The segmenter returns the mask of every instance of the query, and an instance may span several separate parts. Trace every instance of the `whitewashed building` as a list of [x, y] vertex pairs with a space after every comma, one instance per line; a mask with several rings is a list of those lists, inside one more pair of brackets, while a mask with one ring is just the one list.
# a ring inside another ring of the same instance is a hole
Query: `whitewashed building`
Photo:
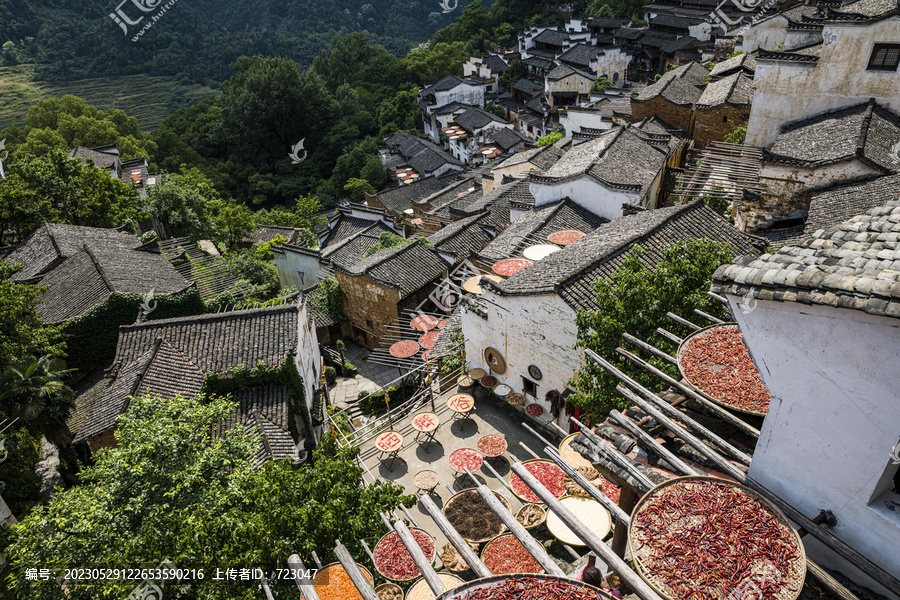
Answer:
[[[422, 112], [424, 131], [434, 142], [439, 142], [440, 130], [448, 125], [448, 120], [452, 119], [454, 111], [462, 112], [471, 107], [484, 107], [485, 84], [480, 81], [452, 76], [448, 76], [443, 79], [422, 89], [419, 94], [418, 104]], [[438, 117], [439, 113], [444, 115], [443, 125]]]

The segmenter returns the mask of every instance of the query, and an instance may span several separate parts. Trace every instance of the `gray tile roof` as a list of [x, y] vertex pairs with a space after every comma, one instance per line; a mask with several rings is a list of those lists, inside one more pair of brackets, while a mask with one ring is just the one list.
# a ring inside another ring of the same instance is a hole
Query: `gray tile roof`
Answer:
[[427, 238], [434, 244], [435, 250], [443, 254], [448, 254], [454, 257], [454, 262], [459, 262], [470, 257], [474, 253], [480, 250], [490, 243], [492, 238], [488, 231], [493, 231], [489, 211], [485, 211], [460, 219], [444, 227]]
[[698, 17], [680, 16], [668, 14], [658, 14], [658, 15], [650, 19], [649, 23], [651, 26], [655, 25], [663, 27], [676, 27], [686, 29], [691, 26], [697, 25], [705, 22], [706, 19]]
[[598, 278], [606, 278], [620, 268], [625, 255], [636, 245], [646, 250], [641, 259], [646, 266], [653, 267], [662, 259], [661, 251], [668, 245], [686, 239], [710, 239], [729, 244], [736, 254], [756, 254], [765, 247], [765, 241], [741, 232], [700, 201], [684, 205], [645, 211], [623, 216], [599, 227], [576, 242], [520, 271], [508, 279], [497, 284], [485, 283], [505, 295], [528, 295], [556, 293], [574, 309], [595, 309], [593, 282]]
[[191, 285], [162, 254], [102, 246], [95, 248], [86, 244], [81, 251], [71, 256], [40, 280], [40, 284], [49, 288], [39, 298], [41, 303], [36, 307], [42, 321], [47, 324], [64, 322], [78, 316], [106, 299], [114, 290], [126, 294], [146, 294], [152, 291], [158, 294], [173, 294], [187, 289]]
[[865, 103], [812, 117], [784, 126], [774, 145], [765, 154], [765, 160], [813, 167], [857, 157], [886, 173], [900, 172], [900, 164], [893, 158], [892, 149], [900, 138], [900, 117], [872, 101]]
[[633, 102], [643, 102], [661, 97], [675, 104], [682, 105], [692, 105], [698, 101], [702, 94], [702, 90], [690, 81], [690, 78], [678, 77], [680, 67], [666, 73], [657, 81], [641, 90]]
[[[751, 73], [755, 72], [756, 64], [756, 53], [750, 53], [744, 52], [727, 60], [717, 63], [709, 73], [711, 81], [712, 80], [726, 76], [736, 71], [742, 70]], [[804, 6], [802, 8], [809, 8]]]
[[645, 195], [665, 163], [667, 153], [645, 141], [629, 129], [619, 126], [601, 134], [597, 138], [573, 147], [552, 167], [541, 175], [530, 174], [528, 180], [535, 184], [551, 184], [588, 175], [611, 189], [628, 190]]
[[552, 68], [556, 65], [555, 61], [539, 56], [531, 56], [520, 61], [527, 66], [530, 66], [539, 69], [547, 70]]
[[335, 269], [352, 276], [366, 275], [375, 281], [387, 287], [399, 290], [401, 299], [417, 291], [443, 274], [447, 270], [448, 264], [433, 250], [415, 241], [398, 248], [388, 249], [376, 253], [348, 268], [341, 265], [335, 265]]
[[511, 85], [512, 88], [526, 93], [527, 94], [533, 94], [542, 90], [543, 90], [543, 85], [526, 78], [521, 78]]
[[752, 87], [753, 79], [740, 70], [732, 74], [711, 82], [707, 85], [695, 106], [699, 108], [708, 108], [725, 104], [750, 107], [753, 91]]
[[839, 15], [831, 15], [836, 20], [847, 20], [855, 17], [861, 20], [866, 20], [876, 18], [884, 18], [889, 16], [898, 14], [898, 0], [858, 0], [858, 1], [845, 4], [836, 10]]
[[404, 136], [398, 140], [396, 135], [392, 140], [398, 150], [407, 160], [410, 165], [423, 176], [425, 176], [447, 164], [462, 167], [462, 163], [441, 147], [428, 140], [424, 140], [415, 136], [406, 134], [396, 134]]
[[333, 268], [336, 264], [346, 268], [350, 268], [362, 259], [367, 250], [379, 240], [381, 234], [386, 232], [397, 233], [382, 221], [370, 222], [369, 226], [343, 239], [332, 242], [321, 251], [322, 262], [324, 266]]
[[437, 359], [448, 355], [452, 353], [456, 350], [455, 343], [451, 337], [455, 333], [461, 333], [461, 316], [458, 306], [448, 319], [448, 323], [445, 325], [435, 342], [434, 346], [429, 354], [429, 359]]
[[482, 57], [482, 62], [489, 68], [494, 75], [502, 73], [509, 65], [501, 56], [491, 54]]
[[697, 39], [690, 36], [684, 36], [676, 39], [659, 48], [663, 53], [670, 54], [683, 48], [688, 45], [698, 41]]
[[506, 127], [493, 127], [484, 130], [485, 141], [489, 143], [492, 142], [496, 144], [505, 151], [523, 142], [529, 141], [528, 137], [514, 129]]
[[259, 449], [249, 458], [259, 466], [268, 461], [297, 457], [297, 450], [289, 431], [289, 391], [286, 385], [273, 385], [271, 386], [258, 386], [236, 391], [231, 394], [232, 400], [238, 403], [238, 408], [221, 423], [217, 430], [218, 435], [222, 435], [237, 424], [242, 425], [247, 433], [259, 442]]
[[258, 227], [250, 232], [246, 241], [255, 244], [259, 244], [272, 241], [279, 235], [286, 240], [287, 243], [295, 243], [299, 232], [299, 228], [280, 226], [271, 226], [267, 225]]
[[402, 214], [404, 210], [411, 208], [412, 203], [427, 197], [445, 187], [443, 183], [436, 177], [432, 176], [426, 176], [417, 181], [379, 192], [377, 195], [378, 200], [391, 212], [398, 215]]
[[420, 95], [425, 96], [437, 92], [449, 91], [458, 86], [466, 83], [465, 80], [457, 76], [449, 75], [435, 83], [428, 86], [421, 90]]
[[600, 48], [591, 44], [579, 43], [574, 45], [568, 50], [558, 56], [558, 60], [562, 61], [584, 68], [589, 68], [591, 61], [604, 51]]
[[569, 39], [569, 35], [564, 32], [560, 32], [553, 29], [546, 29], [541, 32], [532, 39], [536, 42], [559, 46], [563, 46]]
[[121, 160], [118, 154], [102, 151], [98, 148], [93, 149], [80, 146], [76, 146], [66, 154], [70, 157], [80, 159], [83, 163], [92, 159], [96, 166], [102, 168], [107, 168], [121, 167]]
[[353, 236], [366, 229], [370, 228], [374, 223], [381, 219], [370, 219], [354, 216], [351, 214], [340, 212], [337, 221], [332, 224], [331, 231], [328, 236], [323, 242], [322, 246], [322, 250], [331, 245], [336, 244]]
[[477, 183], [469, 179], [465, 179], [451, 183], [436, 192], [426, 197], [416, 201], [412, 204], [420, 205], [429, 204], [432, 211], [443, 206], [459, 197], [461, 195], [473, 191], [478, 187]]
[[617, 28], [622, 27], [630, 23], [630, 19], [618, 18], [607, 18], [593, 17], [588, 24], [592, 28]]
[[519, 180], [515, 182], [502, 185], [487, 194], [482, 194], [477, 190], [458, 197], [439, 208], [425, 213], [447, 223], [488, 210], [490, 213], [490, 226], [498, 231], [510, 224], [510, 202], [530, 200], [532, 206], [534, 201], [524, 180]]
[[454, 122], [461, 127], [471, 133], [492, 123], [507, 124], [508, 121], [480, 108], [471, 108], [454, 118]]
[[7, 255], [3, 260], [8, 263], [21, 263], [23, 268], [10, 279], [14, 281], [23, 281], [39, 276], [56, 267], [65, 259], [82, 250], [84, 244], [90, 244], [92, 248], [109, 247], [120, 249], [134, 249], [142, 244], [135, 235], [112, 229], [88, 227], [50, 223], [45, 223]]
[[794, 245], [783, 246], [776, 253], [766, 254], [754, 259], [742, 258], [717, 270], [713, 278], [712, 290], [721, 293], [744, 295], [752, 289], [758, 299], [854, 309], [878, 316], [900, 317], [900, 251], [896, 245], [900, 233], [900, 200], [891, 198], [883, 205], [851, 218], [832, 228], [816, 232], [813, 237]]
[[347, 320], [345, 314], [335, 315], [331, 314], [325, 310], [321, 310], [314, 300], [323, 294], [323, 288], [318, 284], [303, 290], [303, 296], [307, 303], [307, 308], [315, 323], [316, 327], [327, 327], [338, 323]]
[[522, 215], [501, 232], [493, 241], [476, 254], [483, 261], [490, 263], [509, 258], [520, 257], [525, 248], [538, 244], [550, 244], [548, 236], [559, 231], [572, 229], [588, 233], [609, 220], [593, 214], [567, 198], [558, 202], [540, 207]]
[[568, 77], [574, 74], [579, 75], [593, 81], [596, 77], [591, 73], [589, 73], [566, 64], [562, 64], [550, 71], [547, 75], [547, 79], [550, 81], [557, 81]]

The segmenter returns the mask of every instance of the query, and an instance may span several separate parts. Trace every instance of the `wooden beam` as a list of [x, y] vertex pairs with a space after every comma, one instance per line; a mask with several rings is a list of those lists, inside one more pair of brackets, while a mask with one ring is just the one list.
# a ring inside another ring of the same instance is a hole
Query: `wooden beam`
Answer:
[[543, 547], [501, 503], [494, 494], [487, 486], [482, 484], [475, 489], [494, 513], [498, 515], [510, 531], [542, 567], [547, 574], [565, 577], [566, 575], [549, 555]]
[[[680, 411], [645, 388], [637, 388], [646, 398], [672, 417], [680, 420], [687, 424], [697, 434], [713, 444], [721, 450], [744, 464], [749, 466], [752, 456], [740, 450], [706, 427], [688, 415]], [[616, 348], [617, 353], [634, 362], [642, 360], [623, 348]]]
[[[612, 551], [618, 556], [624, 559], [626, 548], [627, 550], [627, 537], [628, 525], [621, 522], [616, 522], [613, 537], [611, 544]], [[626, 486], [621, 489], [619, 503], [619, 508], [628, 514], [632, 511], [638, 500], [638, 496], [633, 489]]]
[[626, 332], [622, 334], [623, 339], [647, 351], [661, 359], [674, 365], [678, 364], [677, 359], [669, 354], [653, 346]]
[[707, 295], [712, 298], [727, 306], [729, 305], [727, 298], [718, 294], [709, 291], [708, 290]]
[[421, 528], [420, 526], [415, 519], [406, 507], [402, 504], [400, 506], [402, 510], [406, 515], [414, 527], [422, 529]]
[[665, 313], [669, 318], [682, 325], [694, 331], [702, 329], [701, 327], [680, 316], [670, 312]]
[[683, 475], [694, 476], [705, 475], [702, 472], [692, 467], [683, 461], [673, 453], [667, 449], [655, 439], [629, 419], [617, 410], [612, 410], [609, 415], [615, 422], [630, 432], [655, 452], [669, 464], [673, 470]]
[[401, 520], [394, 521], [394, 528], [428, 585], [436, 596], [440, 595], [445, 591], [443, 584], [435, 572], [431, 563], [422, 550], [412, 533]]
[[579, 521], [571, 511], [567, 508], [536, 479], [525, 467], [522, 463], [515, 461], [512, 465], [512, 469], [523, 481], [563, 522], [574, 533], [593, 551], [607, 563], [613, 571], [617, 573], [621, 579], [627, 583], [642, 600], [661, 600], [660, 596], [642, 579], [608, 546], [588, 527]]
[[298, 588], [301, 592], [306, 600], [320, 600], [314, 587], [309, 579], [303, 576], [306, 570], [305, 566], [300, 558], [298, 554], [293, 554], [288, 558], [287, 563], [289, 567], [295, 571], [295, 582]]
[[669, 376], [649, 363], [630, 353], [626, 354], [619, 353], [638, 366], [656, 376], [666, 383], [680, 391], [690, 398], [696, 401], [720, 418], [758, 440], [760, 431], [715, 403], [708, 395], [685, 384]]
[[[364, 600], [381, 600], [347, 549], [339, 540], [335, 540], [336, 545], [334, 551], [335, 555], [344, 568], [352, 583]], [[310, 596], [306, 596], [306, 600], [310, 600]]]
[[705, 312], [698, 309], [693, 309], [693, 313], [701, 317], [714, 324], [722, 324], [726, 322]]
[[614, 519], [627, 525], [630, 521], [628, 514], [621, 509], [613, 500], [606, 496], [568, 463], [561, 456], [552, 446], [547, 446], [544, 450], [545, 454], [570, 477], [584, 489], [592, 498], [600, 503], [609, 511]]
[[627, 457], [616, 448], [607, 444], [604, 440], [597, 436], [592, 430], [577, 419], [570, 417], [570, 420], [578, 425], [581, 429], [582, 433], [598, 446], [600, 450], [609, 460], [623, 468], [639, 482], [644, 485], [649, 489], [655, 487], [655, 483], [637, 469]]
[[748, 477], [745, 482], [747, 486], [759, 493], [778, 507], [788, 518], [864, 573], [893, 593], [900, 596], [900, 581], [825, 529], [801, 513], [762, 484]]
[[666, 330], [661, 327], [656, 328], [656, 332], [664, 338], [668, 339], [677, 345], [679, 345], [683, 342], [683, 338], [681, 338], [670, 332]]
[[446, 518], [431, 498], [427, 495], [423, 495], [419, 500], [440, 530], [465, 561], [473, 572], [480, 578], [492, 576], [492, 574], [477, 555]]

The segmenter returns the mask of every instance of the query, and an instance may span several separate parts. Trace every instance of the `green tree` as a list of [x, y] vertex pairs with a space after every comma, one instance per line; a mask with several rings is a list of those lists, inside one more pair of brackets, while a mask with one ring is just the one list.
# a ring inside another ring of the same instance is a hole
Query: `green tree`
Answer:
[[399, 235], [389, 232], [382, 232], [379, 237], [378, 241], [369, 248], [364, 255], [364, 259], [378, 252], [389, 249], [402, 247], [409, 243], [413, 242], [415, 240], [409, 238], [405, 238]]
[[602, 94], [608, 89], [617, 87], [614, 82], [605, 77], [600, 77], [592, 84], [591, 89], [591, 93]]
[[[98, 453], [96, 464], [80, 473], [83, 484], [55, 495], [46, 506], [38, 507], [12, 530], [13, 540], [5, 553], [12, 569], [6, 580], [15, 597], [37, 600], [64, 598], [72, 599], [125, 598], [136, 583], [116, 578], [68, 585], [64, 595], [55, 580], [26, 580], [24, 570], [36, 564], [58, 571], [66, 567], [102, 565], [107, 568], [154, 567], [166, 558], [179, 568], [205, 569], [206, 578], [191, 580], [191, 597], [217, 600], [258, 598], [257, 582], [216, 581], [213, 575], [226, 565], [263, 569], [266, 574], [284, 565], [293, 552], [308, 558], [314, 550], [326, 563], [333, 560], [334, 539], [339, 538], [362, 564], [368, 563], [360, 539], [372, 546], [384, 532], [378, 514], [414, 501], [397, 485], [381, 480], [365, 487], [361, 481], [362, 469], [356, 463], [358, 449], [339, 449], [328, 435], [315, 450], [314, 463], [294, 469], [288, 460], [270, 462], [259, 468], [248, 459], [258, 448], [260, 439], [249, 436], [238, 426], [221, 436], [209, 435], [238, 405], [220, 398], [169, 399], [135, 398], [127, 413], [118, 419], [115, 435], [117, 447]], [[284, 586], [285, 598], [301, 598], [295, 586]]]
[[229, 251], [233, 250], [239, 242], [245, 238], [254, 227], [254, 213], [245, 205], [230, 201], [221, 204], [214, 219], [215, 227], [219, 238], [227, 247]]
[[[724, 318], [724, 307], [707, 295], [713, 274], [720, 265], [731, 261], [732, 253], [729, 246], [708, 240], [685, 240], [664, 248], [662, 259], [651, 267], [645, 264], [645, 251], [638, 246], [625, 256], [622, 266], [609, 278], [597, 280], [593, 285], [597, 309], [590, 311], [579, 310], [576, 319], [578, 330], [577, 345], [594, 351], [649, 389], [656, 391], [664, 387], [660, 380], [633, 365], [615, 351], [623, 342], [621, 335], [626, 332], [665, 349], [667, 341], [655, 332], [658, 327], [680, 331], [665, 314], [670, 311], [676, 314], [690, 315], [695, 308]], [[577, 393], [575, 403], [587, 409], [593, 422], [599, 422], [614, 408], [622, 409], [631, 405], [615, 391], [617, 380], [589, 359], [573, 381]], [[673, 377], [679, 378], [677, 367], [646, 353], [644, 359]]]
[[387, 174], [379, 156], [371, 156], [368, 160], [360, 172], [360, 179], [367, 181], [373, 189], [371, 193], [381, 188], [387, 182]]
[[213, 209], [216, 205], [217, 197], [211, 198], [208, 190], [190, 178], [185, 179], [173, 176], [165, 178], [150, 189], [148, 200], [151, 214], [158, 218], [179, 237], [185, 236], [195, 240], [214, 238], [218, 237]]
[[520, 60], [514, 60], [502, 73], [499, 78], [499, 86], [504, 90], [509, 91], [512, 84], [527, 75], [527, 68]]
[[24, 285], [11, 282], [9, 278], [21, 269], [21, 265], [12, 265], [0, 261], [0, 370], [6, 369], [9, 365], [22, 361], [35, 359], [47, 352], [59, 357], [64, 356], [65, 346], [60, 340], [59, 328], [43, 325], [36, 311], [40, 295], [48, 288], [34, 285]]
[[37, 360], [25, 359], [5, 367], [0, 374], [0, 405], [4, 418], [15, 419], [33, 435], [42, 435], [59, 448], [68, 444], [70, 440], [66, 421], [73, 406], [74, 393], [64, 382], [64, 378], [74, 370], [65, 368], [65, 361], [47, 354]]
[[742, 145], [745, 143], [746, 139], [747, 129], [746, 124], [741, 124], [736, 122], [731, 132], [725, 135], [724, 140], [727, 143]]
[[408, 77], [417, 84], [422, 85], [433, 83], [449, 75], [461, 76], [463, 71], [462, 65], [468, 59], [469, 53], [464, 43], [460, 41], [450, 42], [451, 43], [441, 42], [430, 48], [425, 44], [410, 51], [406, 58]]
[[553, 144], [555, 143], [563, 138], [563, 134], [559, 132], [554, 132], [544, 136], [540, 137], [537, 141], [537, 146], [541, 147]]
[[[5, 450], [9, 453], [7, 458], [0, 466], [0, 479], [7, 484], [3, 492], [3, 498], [14, 515], [21, 519], [23, 515], [39, 502], [41, 498], [40, 494], [42, 482], [40, 476], [35, 472], [35, 467], [40, 458], [40, 440], [28, 432], [25, 428], [17, 427], [18, 423], [13, 428], [4, 432]], [[0, 590], [4, 589], [2, 581], [0, 581]], [[4, 536], [0, 529], [0, 539]], [[0, 541], [0, 549], [4, 545]]]
[[345, 193], [349, 196], [352, 201], [359, 203], [363, 202], [365, 193], [372, 194], [376, 192], [375, 188], [366, 179], [350, 178], [344, 188]]

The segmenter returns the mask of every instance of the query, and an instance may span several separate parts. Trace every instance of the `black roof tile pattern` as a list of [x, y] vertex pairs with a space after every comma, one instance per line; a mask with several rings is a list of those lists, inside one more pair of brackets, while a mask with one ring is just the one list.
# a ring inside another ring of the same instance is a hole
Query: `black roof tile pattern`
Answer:
[[649, 24], [652, 30], [654, 25], [664, 27], [675, 27], [687, 30], [688, 27], [704, 23], [706, 19], [697, 17], [681, 16], [666, 14], [658, 14], [658, 15], [650, 19]]
[[881, 19], [898, 14], [898, 0], [858, 0], [855, 2], [844, 4], [833, 13], [829, 15], [832, 20], [856, 20], [865, 21], [877, 19]]
[[64, 322], [80, 315], [90, 308], [103, 301], [114, 291], [126, 294], [146, 294], [152, 292], [160, 294], [173, 294], [187, 289], [191, 285], [162, 254], [100, 246], [96, 249], [86, 244], [81, 251], [69, 257], [56, 268], [41, 279], [40, 284], [49, 288], [40, 297], [41, 303], [37, 308], [42, 321], [47, 324]]
[[438, 359], [453, 353], [459, 350], [451, 336], [457, 333], [461, 332], [461, 316], [458, 306], [448, 319], [448, 323], [442, 329], [429, 355], [429, 359]]
[[327, 327], [346, 320], [346, 316], [342, 314], [340, 315], [333, 315], [321, 309], [314, 300], [322, 295], [324, 291], [319, 285], [315, 285], [303, 290], [303, 296], [307, 301], [307, 308], [315, 323], [316, 327]]
[[[556, 63], [550, 59], [538, 56], [528, 56], [530, 57], [520, 60], [524, 65], [539, 69], [548, 70], [553, 68]], [[521, 89], [520, 87], [515, 89]]]
[[257, 438], [259, 448], [250, 459], [259, 465], [271, 460], [297, 457], [297, 449], [289, 433], [289, 391], [286, 385], [273, 385], [271, 386], [258, 386], [236, 391], [231, 394], [232, 400], [238, 403], [238, 408], [225, 419], [218, 427], [217, 434], [222, 435], [236, 425], [241, 425], [252, 438]]
[[462, 195], [476, 190], [478, 184], [470, 179], [464, 179], [452, 183], [442, 188], [431, 195], [414, 202], [413, 204], [420, 205], [429, 204], [432, 210], [442, 207]]
[[620, 18], [607, 18], [593, 17], [588, 24], [590, 28], [616, 28], [625, 26], [630, 23], [630, 19]]
[[453, 75], [450, 75], [431, 85], [427, 86], [421, 90], [420, 95], [424, 96], [439, 92], [449, 91], [456, 87], [467, 83], [464, 79]]
[[331, 245], [339, 243], [344, 240], [353, 236], [364, 230], [369, 228], [377, 221], [382, 220], [375, 218], [368, 218], [358, 217], [348, 213], [340, 212], [338, 218], [332, 226], [331, 231], [326, 239], [322, 242], [322, 250]]
[[571, 229], [589, 233], [609, 220], [593, 214], [567, 198], [558, 202], [540, 207], [522, 215], [503, 231], [489, 244], [476, 255], [485, 262], [491, 263], [508, 258], [519, 257], [527, 247], [541, 243], [550, 244], [548, 236], [559, 231]]
[[92, 160], [97, 167], [109, 169], [123, 166], [117, 151], [116, 153], [102, 151], [102, 147], [93, 149], [80, 146], [76, 146], [68, 152], [68, 157], [77, 158], [84, 162]]
[[584, 43], [573, 44], [573, 46], [558, 56], [558, 60], [586, 69], [590, 67], [591, 61], [604, 51], [597, 46]]
[[699, 200], [689, 204], [653, 210], [646, 210], [623, 216], [601, 226], [574, 243], [520, 271], [508, 279], [496, 284], [489, 282], [484, 283], [504, 295], [557, 294], [574, 309], [596, 309], [592, 284], [598, 278], [606, 278], [621, 267], [624, 257], [633, 247], [638, 246], [645, 250], [641, 259], [644, 264], [651, 268], [661, 260], [663, 249], [673, 243], [687, 239], [710, 239], [730, 245], [736, 254], [757, 254], [765, 248], [765, 241], [740, 231]]
[[753, 82], [752, 78], [740, 70], [715, 81], [712, 81], [707, 85], [695, 106], [699, 108], [708, 108], [725, 104], [736, 106], [750, 106], [753, 92], [752, 86]]
[[550, 71], [547, 75], [547, 79], [550, 81], [558, 81], [567, 78], [574, 74], [575, 74], [593, 81], [597, 77], [590, 73], [585, 71], [571, 66], [567, 64], [562, 64]]
[[699, 40], [691, 36], [684, 36], [676, 39], [659, 48], [663, 53], [670, 54], [675, 52]]
[[526, 78], [522, 78], [510, 85], [512, 88], [528, 94], [533, 94], [543, 90], [543, 85], [541, 84]]
[[537, 34], [533, 39], [534, 42], [542, 43], [551, 45], [562, 46], [569, 40], [569, 36], [567, 33], [558, 31], [553, 29], [546, 29]]
[[109, 247], [120, 249], [134, 249], [141, 245], [140, 240], [134, 235], [114, 229], [99, 228], [50, 223], [45, 223], [6, 256], [3, 261], [10, 263], [21, 263], [23, 268], [11, 278], [14, 282], [32, 279], [41, 275], [56, 267], [65, 259], [82, 250], [84, 244], [90, 244], [92, 248]]
[[453, 256], [456, 263], [468, 258], [474, 253], [480, 250], [490, 243], [492, 238], [488, 231], [493, 231], [489, 211], [485, 211], [457, 220], [431, 235], [428, 240], [434, 244], [435, 251]]
[[[666, 73], [657, 81], [641, 90], [638, 96], [632, 101], [639, 102], [644, 102], [659, 97], [663, 98], [675, 104], [682, 105], [692, 105], [698, 101], [702, 94], [702, 90], [695, 84], [690, 81], [694, 78], [679, 76], [686, 73], [686, 70], [679, 74], [679, 70], [686, 67], [682, 66]], [[696, 64], [691, 62], [688, 66]]]
[[[462, 163], [441, 147], [428, 140], [424, 140], [415, 136], [407, 134], [396, 134], [391, 141], [396, 145], [396, 149], [406, 158], [410, 166], [424, 176], [438, 169], [446, 164], [450, 164], [462, 168]], [[400, 140], [397, 136], [403, 136]]]
[[348, 269], [361, 260], [366, 251], [379, 240], [381, 234], [387, 232], [396, 233], [393, 229], [382, 221], [376, 221], [367, 227], [348, 237], [331, 243], [321, 251], [321, 255], [323, 266], [332, 268], [336, 265], [340, 265]]
[[501, 56], [491, 54], [482, 57], [482, 62], [490, 69], [492, 74], [501, 74], [509, 65]]
[[612, 189], [631, 191], [645, 195], [665, 163], [666, 152], [647, 142], [628, 128], [619, 126], [600, 134], [597, 138], [573, 147], [552, 167], [540, 175], [530, 174], [528, 180], [536, 184], [546, 183], [551, 184], [584, 176], [590, 176], [602, 184]]
[[279, 235], [286, 240], [286, 242], [292, 244], [296, 242], [299, 232], [299, 228], [280, 226], [274, 226], [267, 225], [258, 227], [249, 233], [248, 237], [245, 241], [255, 244], [260, 244], [272, 241]]
[[442, 189], [445, 185], [437, 177], [431, 176], [421, 178], [417, 181], [379, 192], [377, 195], [378, 200], [385, 206], [388, 211], [398, 215], [402, 214], [404, 210], [411, 208], [412, 203], [418, 201], [427, 197]]
[[496, 144], [505, 151], [521, 143], [530, 141], [528, 137], [514, 129], [506, 127], [492, 127], [483, 131], [486, 142]]
[[900, 138], [900, 117], [872, 101], [864, 103], [798, 121], [784, 126], [774, 145], [765, 154], [765, 160], [813, 167], [857, 157], [886, 173], [899, 172], [900, 168], [892, 149]]
[[791, 302], [857, 310], [873, 315], [900, 318], [900, 252], [897, 247], [897, 240], [900, 235], [900, 202], [895, 197], [861, 215], [857, 215], [830, 229], [817, 231], [812, 237], [794, 245], [783, 246], [774, 253], [768, 253], [756, 258], [744, 257], [720, 268], [714, 273], [712, 291], [719, 293], [745, 295], [752, 289], [756, 297], [765, 301]]
[[447, 270], [448, 265], [433, 249], [427, 248], [420, 243], [414, 241], [399, 248], [388, 249], [376, 253], [348, 268], [336, 264], [335, 269], [352, 276], [366, 275], [376, 282], [390, 288], [399, 290], [402, 299], [417, 291], [437, 278]]
[[471, 108], [454, 118], [454, 122], [458, 125], [463, 128], [471, 134], [476, 130], [484, 127], [492, 123], [507, 124], [508, 121], [480, 108]]

